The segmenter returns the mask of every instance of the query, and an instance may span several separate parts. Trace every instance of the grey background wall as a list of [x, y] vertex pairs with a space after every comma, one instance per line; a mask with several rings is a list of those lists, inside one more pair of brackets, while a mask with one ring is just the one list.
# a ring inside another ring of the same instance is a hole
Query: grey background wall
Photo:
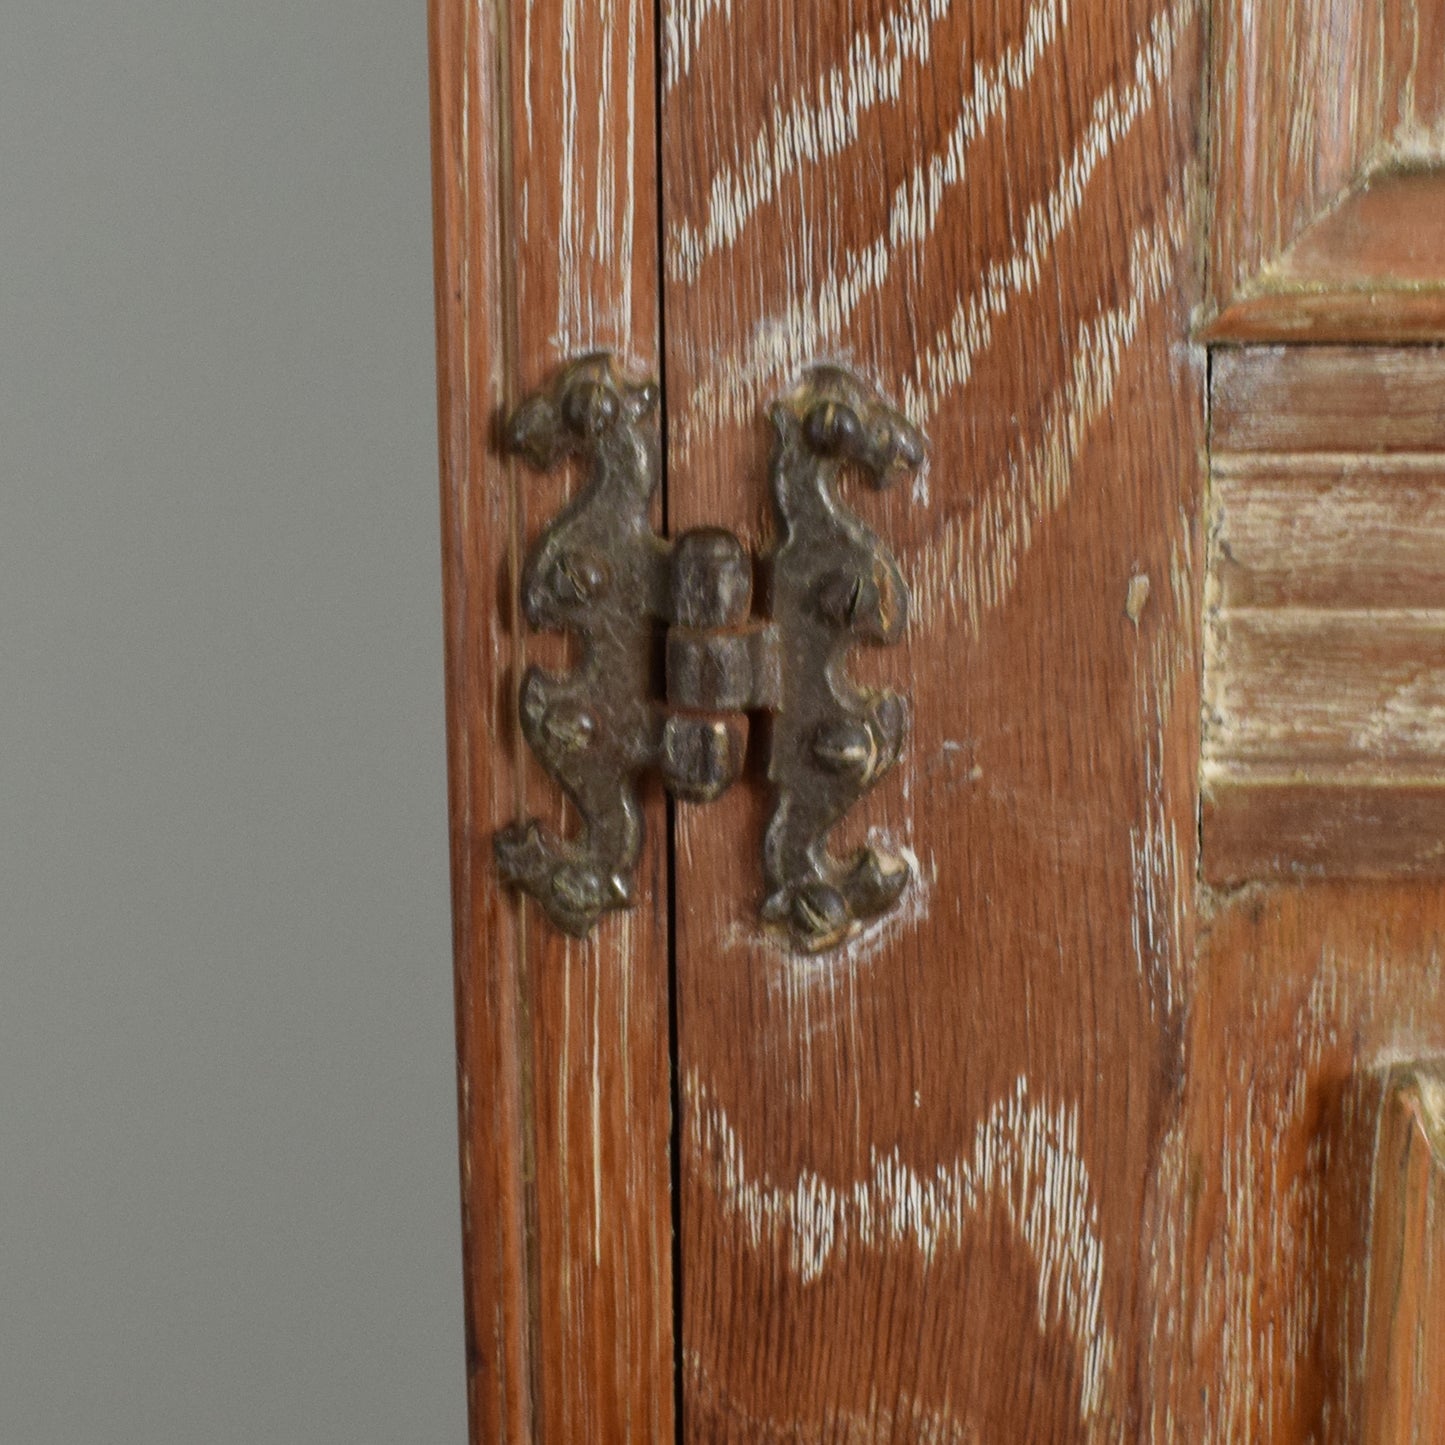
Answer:
[[424, 5], [360, 0], [132, 0], [110, 5], [11, 4], [0, 24], [0, 1440], [7, 1445], [461, 1442], [465, 1432], [449, 965]]

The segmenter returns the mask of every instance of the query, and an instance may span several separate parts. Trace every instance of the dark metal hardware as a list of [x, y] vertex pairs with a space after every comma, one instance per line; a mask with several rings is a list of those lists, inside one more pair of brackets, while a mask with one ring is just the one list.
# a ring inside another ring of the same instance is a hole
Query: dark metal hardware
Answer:
[[529, 668], [519, 690], [522, 730], [531, 748], [576, 805], [582, 823], [575, 839], [555, 839], [533, 818], [503, 829], [494, 842], [502, 876], [537, 898], [555, 925], [583, 936], [605, 911], [630, 906], [643, 834], [638, 790], [643, 773], [656, 770], [675, 797], [701, 802], [719, 797], [741, 773], [746, 737], [742, 714], [770, 714], [768, 775], [776, 798], [763, 845], [764, 919], [808, 952], [831, 947], [898, 902], [911, 874], [906, 861], [868, 846], [840, 860], [826, 846], [831, 829], [898, 759], [906, 727], [906, 704], [892, 691], [858, 689], [843, 673], [844, 654], [855, 642], [894, 643], [906, 625], [908, 592], [898, 566], [882, 542], [835, 495], [839, 472], [853, 467], [880, 488], [922, 464], [922, 435], [853, 376], [837, 367], [817, 367], [771, 409], [777, 438], [771, 481], [782, 536], [763, 558], [763, 619], [752, 616], [753, 559], [736, 536], [718, 529], [691, 530], [670, 543], [653, 533], [648, 514], [659, 471], [655, 385], [628, 380], [609, 354], [577, 359], [514, 413], [506, 427], [506, 446], [544, 470], [575, 454], [590, 467], [585, 485], [540, 537], [525, 562], [520, 601], [532, 627], [572, 632], [581, 642], [582, 661], [569, 673]]

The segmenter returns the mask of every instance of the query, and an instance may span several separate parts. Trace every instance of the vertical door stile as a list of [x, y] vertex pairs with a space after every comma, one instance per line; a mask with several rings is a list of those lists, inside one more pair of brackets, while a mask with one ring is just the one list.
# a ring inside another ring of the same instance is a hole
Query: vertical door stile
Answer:
[[930, 438], [925, 474], [879, 497], [849, 477], [844, 499], [888, 540], [914, 592], [904, 645], [852, 654], [851, 673], [913, 698], [906, 755], [834, 841], [911, 851], [919, 879], [903, 909], [832, 954], [792, 954], [758, 926], [758, 849], [770, 803], [757, 774], [706, 810], [679, 804], [675, 845], [684, 1437], [702, 1442], [777, 1439], [1131, 1440], [1149, 1438], [1176, 1308], [1186, 1170], [1176, 1126], [1194, 938], [1204, 369], [1188, 335], [1197, 282], [1202, 6], [1194, 0], [972, 5], [923, 0], [808, 7], [779, 0], [663, 0], [662, 150], [668, 437], [672, 527], [726, 526], [757, 551], [770, 535], [768, 404], [820, 360], [858, 371]]
[[517, 685], [525, 664], [569, 665], [561, 640], [527, 633], [517, 614], [518, 571], [526, 548], [577, 482], [575, 469], [544, 477], [498, 454], [500, 418], [575, 353], [609, 348], [643, 375], [659, 368], [653, 1], [639, 0], [430, 0], [449, 754], [470, 1411], [473, 1441], [657, 1442], [674, 1434], [671, 1251], [668, 962], [665, 819], [657, 789], [646, 793], [647, 842], [638, 879], [639, 905], [579, 941], [562, 937], [497, 879], [492, 834], [523, 812], [568, 829], [555, 787], [531, 760], [516, 725]]

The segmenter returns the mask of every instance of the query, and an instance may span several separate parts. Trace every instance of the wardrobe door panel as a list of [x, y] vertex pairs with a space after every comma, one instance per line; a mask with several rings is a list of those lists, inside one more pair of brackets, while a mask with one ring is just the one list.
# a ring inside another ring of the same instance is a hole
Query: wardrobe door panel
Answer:
[[1172, 1349], [1186, 1164], [1176, 1131], [1193, 963], [1204, 367], [1189, 341], [1198, 235], [1201, 14], [1189, 3], [958, 5], [917, 0], [815, 7], [761, 0], [712, 6], [666, 0], [662, 119], [665, 375], [672, 526], [725, 525], [759, 548], [770, 535], [768, 405], [819, 360], [847, 364], [928, 435], [927, 468], [882, 496], [852, 474], [842, 492], [893, 550], [913, 591], [903, 645], [851, 653], [852, 675], [908, 694], [912, 716], [905, 756], [833, 838], [839, 853], [864, 840], [910, 861], [917, 875], [898, 910], [831, 952], [801, 954], [758, 923], [768, 788], [758, 776], [709, 808], [678, 807], [676, 883], [679, 1034], [683, 1434], [688, 1440], [1117, 1440], [1142, 1438], [1155, 1404], [1156, 1361]]
[[640, 0], [517, 0], [507, 6], [431, 0], [445, 603], [468, 1357], [474, 1441], [656, 1442], [673, 1436], [668, 967], [665, 814], [659, 795], [648, 794], [637, 906], [579, 940], [557, 933], [538, 909], [503, 888], [493, 856], [493, 832], [519, 816], [534, 815], [565, 832], [577, 827], [555, 784], [533, 761], [517, 726], [517, 684], [527, 664], [567, 665], [561, 640], [527, 630], [516, 604], [522, 555], [579, 482], [574, 468], [543, 476], [498, 448], [502, 418], [576, 352], [608, 347], [644, 374], [659, 368], [653, 6]]

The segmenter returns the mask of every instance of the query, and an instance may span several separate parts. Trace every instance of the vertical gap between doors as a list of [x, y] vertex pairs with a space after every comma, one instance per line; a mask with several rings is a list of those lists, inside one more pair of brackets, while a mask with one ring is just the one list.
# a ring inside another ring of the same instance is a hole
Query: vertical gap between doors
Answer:
[[[680, 1085], [680, 1054], [678, 965], [677, 810], [673, 798], [665, 796], [665, 870], [667, 905], [667, 974], [669, 1037], [668, 1043], [670, 1110], [669, 1151], [670, 1181], [674, 1440], [684, 1439], [682, 1198], [681, 1183], [682, 1103]], [[664, 182], [664, 83], [666, 56], [665, 33], [668, 0], [654, 0], [654, 59], [656, 212], [659, 407], [662, 514], [663, 535], [672, 536], [671, 495], [672, 481], [669, 460], [668, 357], [666, 290], [666, 188]]]

